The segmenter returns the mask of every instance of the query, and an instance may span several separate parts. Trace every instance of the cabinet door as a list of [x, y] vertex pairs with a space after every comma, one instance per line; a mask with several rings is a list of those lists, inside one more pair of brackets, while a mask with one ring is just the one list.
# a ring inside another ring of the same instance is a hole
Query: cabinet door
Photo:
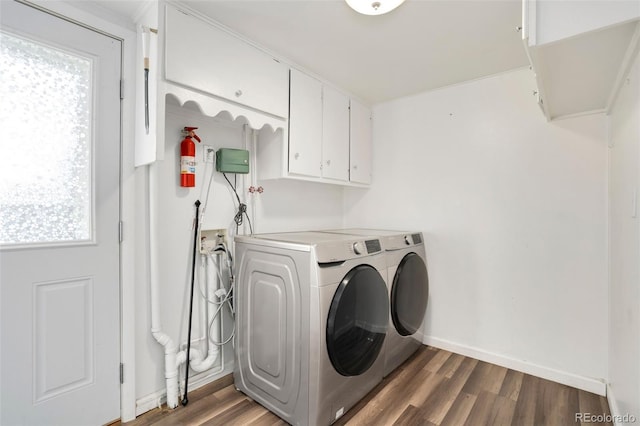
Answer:
[[371, 115], [370, 109], [364, 105], [352, 99], [350, 110], [350, 181], [356, 183], [371, 184], [372, 140]]
[[289, 173], [315, 177], [320, 177], [321, 172], [322, 117], [322, 86], [321, 82], [296, 70], [290, 69], [290, 98], [289, 121]]
[[230, 34], [203, 21], [167, 5], [166, 12], [165, 70], [165, 79], [281, 117], [286, 117], [288, 110], [288, 68], [265, 53]]
[[329, 87], [323, 86], [323, 110], [322, 151], [322, 177], [344, 181], [348, 181], [349, 177], [349, 98], [345, 95]]

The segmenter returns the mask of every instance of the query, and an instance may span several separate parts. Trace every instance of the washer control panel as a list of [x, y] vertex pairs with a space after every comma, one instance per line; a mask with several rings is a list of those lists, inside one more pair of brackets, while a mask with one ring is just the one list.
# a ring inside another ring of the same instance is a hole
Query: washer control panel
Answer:
[[379, 239], [357, 239], [351, 236], [348, 240], [336, 243], [332, 242], [331, 243], [323, 242], [315, 245], [318, 262], [323, 263], [330, 263], [379, 254], [383, 252], [381, 243]]
[[365, 243], [367, 249], [367, 253], [370, 254], [376, 253], [381, 251], [382, 250], [380, 240], [376, 239], [372, 239], [370, 240], [366, 240]]
[[365, 254], [373, 254], [377, 253], [381, 251], [381, 242], [377, 239], [372, 239], [370, 240], [365, 240], [363, 245], [363, 241], [357, 241], [352, 244], [352, 249], [354, 254], [358, 255]]

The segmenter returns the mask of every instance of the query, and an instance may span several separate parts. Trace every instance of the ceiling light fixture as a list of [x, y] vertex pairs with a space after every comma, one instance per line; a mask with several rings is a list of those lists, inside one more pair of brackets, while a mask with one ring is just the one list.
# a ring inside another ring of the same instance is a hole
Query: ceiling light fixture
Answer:
[[369, 15], [381, 15], [389, 12], [401, 5], [405, 0], [345, 0], [348, 5], [354, 10], [362, 14]]

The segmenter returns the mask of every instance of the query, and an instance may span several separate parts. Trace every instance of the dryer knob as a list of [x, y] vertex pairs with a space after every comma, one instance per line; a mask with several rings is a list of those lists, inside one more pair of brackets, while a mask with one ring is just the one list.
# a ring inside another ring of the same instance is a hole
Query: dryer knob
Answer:
[[407, 245], [411, 245], [412, 242], [411, 241], [409, 236], [407, 235], [404, 236], [404, 240], [406, 244]]
[[353, 245], [353, 250], [355, 254], [359, 255], [363, 253], [362, 247], [360, 243], [359, 242], [355, 242]]

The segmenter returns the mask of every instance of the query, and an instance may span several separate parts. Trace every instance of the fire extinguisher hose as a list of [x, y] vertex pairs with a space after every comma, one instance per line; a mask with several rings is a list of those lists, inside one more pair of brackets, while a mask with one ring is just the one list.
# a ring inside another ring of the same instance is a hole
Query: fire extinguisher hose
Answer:
[[199, 223], [199, 213], [200, 201], [196, 200], [195, 204], [196, 208], [193, 244], [193, 252], [191, 270], [191, 281], [190, 298], [189, 319], [188, 326], [187, 349], [186, 358], [185, 381], [184, 398], [183, 396], [182, 405], [185, 406], [188, 404], [188, 384], [190, 361], [190, 350], [191, 342], [192, 322], [193, 300], [194, 291], [195, 269]]

